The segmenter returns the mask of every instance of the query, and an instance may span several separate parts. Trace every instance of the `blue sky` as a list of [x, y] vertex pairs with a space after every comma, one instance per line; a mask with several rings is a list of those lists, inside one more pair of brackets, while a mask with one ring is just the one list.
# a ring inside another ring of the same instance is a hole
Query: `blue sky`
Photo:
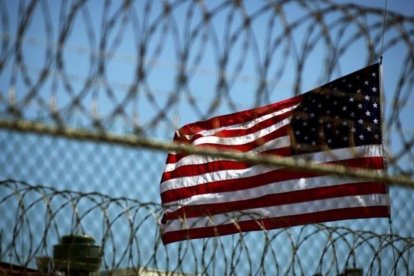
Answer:
[[[370, 35], [376, 43], [373, 47], [379, 54], [382, 17], [375, 15], [356, 18], [343, 29], [343, 24], [329, 30], [337, 43], [346, 52], [335, 63], [335, 69], [330, 76], [325, 74], [324, 63], [331, 53], [319, 33], [321, 29], [309, 20], [294, 30], [293, 41], [283, 36], [283, 20], [279, 17], [275, 18], [272, 10], [264, 10], [254, 19], [248, 32], [242, 28], [245, 12], [252, 16], [265, 5], [266, 1], [250, 1], [242, 11], [218, 1], [205, 1], [206, 10], [218, 9], [208, 26], [203, 22], [202, 7], [187, 1], [178, 1], [170, 17], [163, 16], [161, 1], [153, 1], [150, 9], [146, 9], [147, 1], [136, 1], [133, 12], [116, 14], [121, 2], [115, 1], [108, 9], [108, 18], [103, 18], [104, 6], [102, 1], [88, 1], [76, 14], [63, 46], [59, 47], [60, 36], [65, 28], [72, 2], [40, 1], [36, 6], [23, 38], [22, 53], [27, 74], [16, 65], [13, 49], [21, 16], [19, 9], [28, 5], [27, 1], [2, 1], [0, 30], [3, 46], [0, 58], [6, 57], [5, 67], [0, 71], [0, 113], [4, 114], [9, 101], [15, 101], [22, 106], [25, 118], [50, 123], [49, 110], [52, 101], [65, 116], [69, 126], [90, 128], [93, 116], [98, 116], [106, 121], [109, 130], [118, 133], [130, 132], [132, 123], [136, 122], [147, 130], [147, 135], [160, 139], [171, 139], [175, 129], [187, 123], [213, 116], [241, 110], [293, 96], [298, 78], [297, 62], [302, 54], [303, 45], [308, 33], [312, 48], [301, 72], [301, 85], [298, 91], [305, 92], [335, 78], [359, 69], [367, 64], [366, 40], [360, 39], [346, 46], [347, 41], [355, 34], [357, 23], [377, 26]], [[116, 196], [128, 196], [142, 200], [159, 202], [158, 186], [165, 155], [146, 151], [136, 151], [104, 145], [99, 148], [92, 143], [78, 144], [69, 141], [57, 142], [47, 138], [38, 142], [38, 138], [0, 133], [1, 146], [9, 153], [0, 157], [0, 163], [5, 168], [0, 174], [2, 178], [16, 178], [61, 188], [85, 191], [98, 191]], [[410, 50], [401, 40], [384, 53], [385, 119], [392, 113], [395, 88]], [[414, 131], [412, 86], [406, 84], [402, 92], [407, 96], [400, 114], [403, 131], [412, 136]], [[414, 17], [414, 2], [403, 0], [388, 1], [389, 10]], [[411, 217], [408, 208], [395, 211], [396, 231], [404, 235], [413, 235], [404, 218]], [[56, 171], [46, 175], [52, 165], [48, 162], [39, 162], [51, 145], [61, 150], [66, 148], [69, 153], [64, 156], [52, 151]], [[286, 6], [285, 13], [289, 23], [304, 15], [305, 9], [295, 2]], [[396, 152], [403, 148], [394, 123], [387, 131], [391, 152]], [[270, 64], [266, 72], [263, 65], [269, 48], [265, 43], [283, 37], [278, 48], [270, 54]], [[391, 190], [396, 209], [406, 200], [412, 199], [404, 190]], [[126, 116], [118, 116], [112, 120], [111, 115], [122, 101]], [[385, 1], [366, 0], [363, 5], [382, 9]], [[67, 109], [75, 96], [82, 96], [81, 108]], [[48, 76], [39, 87], [35, 86], [44, 68], [50, 69]], [[146, 72], [144, 80], [137, 80], [139, 62], [143, 64]], [[409, 167], [413, 160], [407, 155], [399, 161], [402, 167]], [[184, 86], [177, 85], [181, 70], [188, 78]], [[396, 37], [396, 29], [392, 29], [385, 37], [386, 43]], [[99, 55], [105, 55], [104, 73], [100, 73]], [[330, 14], [324, 19], [332, 23], [338, 18], [338, 14]], [[117, 159], [111, 160], [112, 155], [121, 156], [125, 162], [117, 167]], [[27, 98], [34, 86], [38, 90], [37, 98]], [[146, 46], [146, 57], [143, 61], [139, 55], [142, 45]], [[59, 48], [62, 54], [63, 71], [58, 68]], [[220, 86], [219, 81], [224, 73], [227, 86]], [[267, 89], [260, 91], [260, 83], [267, 80]], [[166, 104], [174, 95], [177, 100], [171, 106]], [[353, 227], [371, 227], [355, 221]], [[111, 28], [109, 22], [112, 17], [117, 19]], [[101, 43], [105, 43], [105, 51], [99, 52]], [[335, 3], [362, 3], [342, 0]], [[163, 111], [166, 116], [157, 121]], [[128, 99], [131, 88], [134, 96]], [[27, 167], [27, 171], [21, 169], [23, 163]], [[28, 141], [29, 148], [22, 147]], [[269, 31], [273, 19], [274, 27]], [[412, 31], [410, 24], [406, 30]]]

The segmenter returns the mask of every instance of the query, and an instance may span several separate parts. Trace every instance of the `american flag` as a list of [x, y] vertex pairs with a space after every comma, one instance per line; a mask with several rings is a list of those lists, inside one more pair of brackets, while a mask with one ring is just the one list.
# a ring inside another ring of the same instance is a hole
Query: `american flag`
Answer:
[[[277, 228], [339, 220], [376, 217], [389, 217], [389, 199], [387, 186], [383, 183], [374, 182], [353, 178], [339, 177], [331, 174], [300, 171], [263, 165], [251, 165], [241, 162], [214, 157], [186, 154], [170, 153], [167, 158], [165, 170], [161, 178], [160, 190], [164, 213], [161, 223], [162, 241], [168, 243], [189, 239], [211, 237], [242, 232]], [[384, 152], [382, 142], [380, 64], [374, 64], [298, 96], [269, 105], [189, 124], [176, 131], [174, 142], [218, 149], [300, 158], [323, 164], [338, 164], [351, 168], [363, 168], [377, 170], [385, 170]]]

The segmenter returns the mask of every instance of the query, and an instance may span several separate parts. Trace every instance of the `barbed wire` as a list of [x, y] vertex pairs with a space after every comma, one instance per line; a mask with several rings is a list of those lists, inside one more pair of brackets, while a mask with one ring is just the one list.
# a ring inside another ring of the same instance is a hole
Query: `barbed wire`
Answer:
[[[0, 210], [5, 211], [3, 221], [9, 225], [11, 236], [3, 236], [0, 258], [4, 260], [12, 259], [23, 265], [30, 265], [39, 256], [52, 256], [51, 247], [58, 243], [60, 238], [68, 233], [79, 234], [93, 234], [104, 251], [104, 270], [109, 271], [122, 267], [128, 267], [133, 271], [153, 271], [174, 273], [215, 274], [230, 274], [241, 273], [247, 275], [323, 273], [324, 274], [341, 273], [347, 268], [362, 267], [367, 275], [390, 274], [396, 269], [401, 273], [412, 271], [414, 243], [414, 239], [386, 233], [380, 234], [370, 231], [323, 225], [313, 225], [262, 232], [259, 238], [255, 237], [256, 246], [252, 248], [251, 234], [247, 234], [195, 241], [188, 241], [172, 247], [166, 247], [162, 245], [158, 231], [148, 231], [158, 225], [161, 214], [161, 206], [153, 202], [142, 202], [135, 199], [110, 197], [97, 192], [86, 193], [63, 190], [11, 180], [0, 181], [0, 189], [3, 195], [0, 201]], [[306, 255], [313, 248], [316, 254]], [[33, 219], [32, 213], [38, 213], [37, 219]], [[61, 217], [67, 217], [66, 221], [62, 222]], [[123, 243], [118, 240], [121, 235]], [[307, 260], [302, 259], [305, 253]], [[239, 258], [244, 258], [242, 263]]]
[[[155, 133], [162, 125], [172, 131], [179, 126], [177, 119], [191, 116], [194, 121], [215, 115], [226, 107], [228, 112], [271, 102], [281, 93], [274, 93], [280, 89], [297, 94], [309, 87], [306, 74], [320, 70], [320, 76], [313, 74], [315, 87], [342, 73], [341, 63], [356, 47], [363, 66], [379, 59], [379, 50], [384, 32], [385, 38], [383, 47], [385, 55], [399, 49], [407, 55], [400, 59], [400, 73], [392, 72], [394, 85], [386, 85], [386, 137], [391, 170], [412, 177], [414, 155], [413, 150], [414, 138], [413, 133], [405, 130], [413, 127], [406, 117], [413, 102], [414, 77], [413, 73], [414, 17], [389, 11], [385, 30], [383, 23], [383, 10], [352, 4], [338, 4], [333, 1], [278, 1], [249, 4], [242, 1], [225, 1], [218, 3], [188, 0], [158, 2], [146, 1], [106, 2], [102, 4], [92, 1], [78, 1], [55, 4], [39, 1], [13, 3], [2, 1], [1, 25], [0, 70], [1, 80], [0, 115], [10, 120], [35, 120], [61, 127], [81, 127], [101, 132], [133, 133], [146, 136]], [[246, 99], [241, 100], [238, 89], [247, 82], [251, 83], [243, 94]], [[127, 78], [113, 71], [122, 67], [128, 68]], [[200, 81], [211, 83], [209, 92], [196, 83]], [[32, 22], [36, 22], [43, 34], [33, 31]], [[159, 87], [161, 77], [168, 83]], [[33, 64], [31, 50], [38, 60]], [[82, 61], [82, 70], [76, 65]], [[294, 7], [296, 14], [289, 13]], [[313, 62], [317, 54], [319, 61]]]

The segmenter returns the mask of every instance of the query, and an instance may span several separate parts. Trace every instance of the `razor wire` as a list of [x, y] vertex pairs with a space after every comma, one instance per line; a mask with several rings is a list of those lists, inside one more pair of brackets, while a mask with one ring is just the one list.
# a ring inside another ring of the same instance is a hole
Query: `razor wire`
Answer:
[[[204, 119], [211, 116], [271, 102], [278, 97], [278, 90], [291, 91], [295, 95], [310, 87], [304, 80], [311, 72], [317, 86], [342, 72], [342, 62], [357, 52], [362, 66], [379, 60], [382, 33], [386, 34], [383, 48], [385, 57], [397, 48], [405, 52], [400, 61], [399, 72], [394, 72], [393, 86], [386, 86], [385, 101], [387, 105], [385, 124], [390, 168], [400, 174], [412, 176], [414, 128], [407, 119], [413, 104], [413, 17], [389, 11], [387, 24], [383, 27], [383, 10], [351, 4], [337, 4], [333, 1], [278, 1], [249, 4], [242, 1], [226, 1], [215, 3], [204, 1], [106, 1], [102, 3], [91, 1], [66, 1], [59, 4], [33, 0], [16, 2], [2, 1], [0, 65], [1, 84], [0, 115], [8, 121], [22, 120], [37, 121], [60, 127], [81, 127], [101, 133], [114, 132], [159, 137], [162, 130], [169, 135], [176, 129], [180, 118], [190, 117], [194, 120]], [[121, 78], [114, 72], [120, 65], [130, 69], [127, 78]], [[209, 91], [197, 91], [200, 81], [211, 83]], [[322, 50], [318, 59], [315, 63], [315, 52]], [[240, 92], [239, 87], [246, 84], [248, 88]], [[293, 6], [297, 14], [289, 14]], [[240, 93], [247, 98], [240, 101]], [[288, 82], [287, 74], [293, 75]], [[317, 76], [311, 71], [320, 71]], [[165, 81], [165, 85], [157, 85]]]
[[[403, 274], [411, 274], [413, 267], [414, 239], [390, 234], [379, 234], [371, 231], [350, 229], [346, 227], [321, 225], [302, 226], [299, 231], [286, 228], [273, 231], [263, 231], [251, 241], [252, 234], [239, 234], [234, 236], [185, 242], [173, 247], [162, 247], [159, 231], [147, 231], [153, 229], [159, 222], [162, 205], [151, 202], [142, 202], [135, 199], [110, 197], [97, 192], [87, 193], [59, 190], [48, 187], [10, 180], [0, 182], [0, 189], [3, 196], [0, 202], [0, 210], [8, 210], [8, 215], [2, 218], [8, 224], [13, 235], [8, 237], [3, 236], [0, 258], [5, 261], [15, 256], [20, 264], [28, 266], [38, 256], [51, 256], [51, 247], [57, 244], [61, 236], [68, 233], [93, 234], [103, 249], [104, 259], [102, 267], [104, 271], [114, 271], [119, 267], [129, 268], [131, 273], [140, 273], [144, 271], [167, 272], [172, 274], [189, 273], [196, 275], [265, 275], [322, 273], [326, 275], [339, 274], [348, 269], [362, 268], [367, 275], [387, 275], [396, 271]], [[31, 212], [38, 213], [38, 219], [33, 219]], [[62, 217], [67, 217], [66, 221], [62, 222]], [[121, 235], [124, 242], [118, 241]], [[309, 250], [316, 253], [309, 255]]]

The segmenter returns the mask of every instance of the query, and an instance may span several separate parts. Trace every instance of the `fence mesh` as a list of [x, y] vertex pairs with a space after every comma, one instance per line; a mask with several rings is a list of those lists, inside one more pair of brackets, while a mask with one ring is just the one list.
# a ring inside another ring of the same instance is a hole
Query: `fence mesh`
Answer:
[[[102, 271], [130, 270], [131, 274], [159, 273], [216, 275], [341, 274], [347, 269], [361, 268], [366, 275], [413, 274], [413, 224], [414, 127], [412, 119], [414, 103], [414, 20], [412, 8], [391, 6], [384, 23], [383, 6], [364, 6], [345, 1], [322, 0], [314, 1], [200, 1], [196, 0], [126, 1], [5, 1], [0, 1], [0, 212], [0, 261], [34, 269], [36, 256], [52, 256], [53, 248], [62, 236], [71, 233], [85, 233], [94, 237], [104, 250]], [[384, 124], [389, 176], [405, 177], [405, 188], [390, 182], [392, 228], [385, 219], [355, 220], [297, 227], [182, 242], [165, 246], [161, 244], [158, 225], [160, 217], [159, 182], [166, 156], [166, 149], [148, 144], [132, 145], [130, 137], [151, 141], [170, 140], [175, 130], [183, 124], [280, 100], [309, 90], [337, 77], [379, 60], [382, 52], [384, 77]], [[72, 130], [86, 135], [71, 135]], [[119, 140], [107, 139], [114, 134]], [[54, 129], [54, 136], [45, 130]]]

